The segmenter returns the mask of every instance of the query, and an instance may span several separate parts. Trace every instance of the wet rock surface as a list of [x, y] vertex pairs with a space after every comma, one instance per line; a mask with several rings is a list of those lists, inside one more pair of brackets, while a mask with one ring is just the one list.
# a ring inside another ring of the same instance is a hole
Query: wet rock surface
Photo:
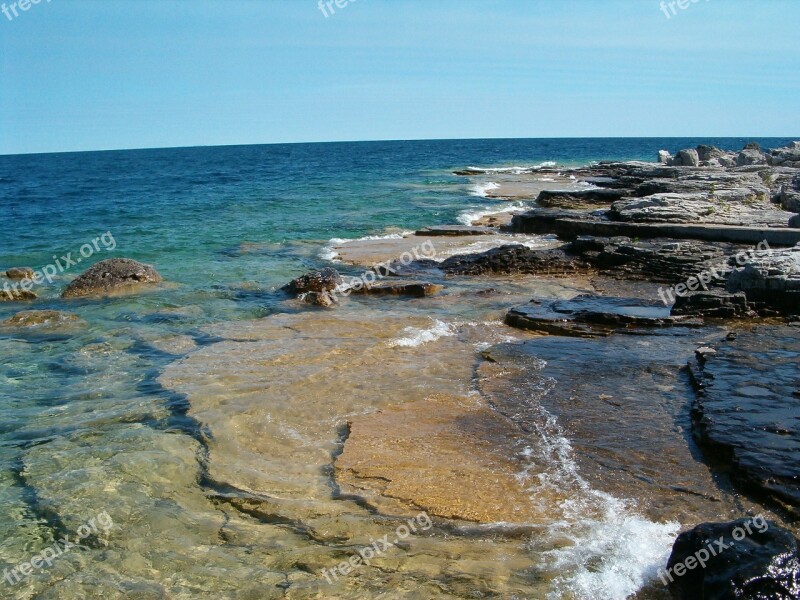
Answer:
[[578, 257], [571, 256], [563, 250], [559, 249], [551, 250], [536, 250], [520, 245], [507, 245], [478, 254], [455, 256], [447, 259], [441, 263], [441, 268], [445, 273], [453, 275], [521, 274], [554, 275], [564, 275], [584, 271], [591, 266]]
[[676, 297], [675, 302], [671, 310], [671, 315], [697, 316], [695, 317], [728, 319], [733, 318], [750, 318], [756, 316], [756, 314], [744, 293], [729, 293], [718, 290], [708, 290], [710, 291], [695, 292]]
[[37, 299], [38, 295], [31, 291], [9, 288], [11, 289], [0, 289], [0, 302], [18, 302], [29, 301]]
[[422, 236], [430, 236], [434, 237], [441, 236], [460, 236], [483, 235], [491, 235], [497, 233], [496, 229], [491, 227], [479, 226], [453, 225], [445, 225], [439, 226], [427, 227], [415, 233], [415, 235]]
[[657, 300], [647, 301], [635, 298], [620, 298], [589, 295], [580, 295], [570, 300], [562, 300], [546, 303], [534, 302], [511, 309], [506, 315], [505, 323], [513, 327], [541, 333], [582, 337], [608, 336], [616, 332], [641, 332], [642, 328], [655, 327], [668, 327], [681, 324], [698, 324], [679, 316], [671, 316], [669, 308]]
[[366, 283], [352, 288], [352, 294], [371, 295], [387, 295], [417, 297], [422, 297], [434, 295], [442, 291], [444, 286], [422, 281], [400, 280], [392, 280], [390, 281], [382, 281], [371, 283]]
[[62, 298], [99, 297], [138, 291], [145, 286], [163, 282], [162, 278], [153, 267], [134, 260], [123, 258], [116, 258], [102, 261], [97, 263], [69, 284], [62, 294]]
[[597, 188], [599, 189], [593, 189], [574, 191], [542, 191], [537, 198], [537, 203], [542, 206], [547, 207], [571, 209], [580, 208], [604, 206], [608, 207], [615, 201], [620, 199], [627, 193], [623, 190]]
[[[704, 523], [680, 535], [675, 543], [667, 567], [670, 571], [662, 576], [668, 581], [674, 597], [679, 600], [695, 600], [703, 598], [712, 598], [720, 600], [793, 600], [800, 597], [800, 557], [797, 540], [791, 533], [772, 522], [757, 517], [753, 519], [745, 518], [726, 523]], [[703, 558], [703, 565], [698, 564], [698, 558]]]
[[741, 332], [731, 339], [714, 345], [716, 353], [689, 362], [697, 393], [693, 414], [693, 430], [710, 458], [730, 473], [740, 490], [755, 497], [764, 498], [783, 508], [796, 519], [800, 517], [800, 399], [797, 394], [800, 389], [800, 371], [797, 366], [800, 349], [800, 327], [792, 326], [755, 328]]

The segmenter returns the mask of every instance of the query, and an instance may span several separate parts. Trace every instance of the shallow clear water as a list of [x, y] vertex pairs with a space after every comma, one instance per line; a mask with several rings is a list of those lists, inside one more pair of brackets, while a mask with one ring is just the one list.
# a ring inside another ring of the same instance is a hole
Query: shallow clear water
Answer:
[[[320, 255], [332, 238], [348, 239], [456, 221], [467, 212], [502, 209], [504, 203], [474, 196], [474, 182], [450, 172], [466, 166], [537, 165], [549, 160], [568, 165], [603, 159], [651, 159], [659, 148], [674, 150], [702, 142], [733, 149], [750, 140], [595, 140], [495, 140], [322, 144], [179, 149], [0, 157], [0, 218], [8, 226], [0, 266], [41, 268], [109, 231], [115, 242], [35, 290], [41, 299], [29, 304], [0, 303], [0, 320], [28, 308], [64, 310], [78, 315], [84, 322], [57, 329], [0, 330], [0, 508], [0, 564], [11, 569], [105, 510], [114, 519], [114, 528], [11, 587], [0, 581], [0, 595], [49, 598], [112, 597], [162, 598], [377, 597], [588, 597], [591, 585], [606, 585], [597, 597], [623, 598], [642, 586], [647, 563], [615, 579], [611, 562], [590, 567], [608, 548], [597, 540], [621, 526], [628, 536], [657, 540], [639, 554], [658, 553], [675, 527], [664, 515], [638, 516], [619, 507], [620, 488], [607, 498], [598, 483], [570, 475], [556, 495], [558, 506], [533, 511], [522, 527], [469, 525], [469, 519], [440, 517], [430, 531], [330, 589], [318, 572], [347, 558], [352, 549], [395, 529], [401, 511], [340, 495], [332, 466], [342, 446], [345, 422], [356, 415], [408, 404], [432, 395], [490, 400], [475, 371], [483, 347], [526, 337], [499, 324], [503, 309], [536, 293], [567, 298], [582, 291], [583, 282], [506, 281], [503, 295], [477, 298], [475, 292], [493, 282], [455, 284], [442, 299], [353, 301], [333, 316], [313, 312], [274, 291], [294, 276], [329, 263]], [[62, 287], [94, 261], [124, 256], [155, 265], [168, 284], [140, 295], [104, 300], [59, 300]], [[570, 436], [551, 423], [549, 414], [537, 412], [503, 458], [508, 482], [529, 472], [536, 453], [544, 474], [577, 465], [563, 455]], [[572, 485], [583, 491], [583, 523], [562, 496]], [[574, 536], [600, 544], [583, 556]], [[451, 464], [428, 457], [441, 476]], [[368, 376], [382, 384], [369, 387], [353, 382]], [[780, 146], [789, 140], [760, 140], [763, 146]], [[614, 547], [620, 565], [632, 556]], [[484, 460], [473, 448], [477, 474]], [[558, 367], [562, 381], [571, 371]]]

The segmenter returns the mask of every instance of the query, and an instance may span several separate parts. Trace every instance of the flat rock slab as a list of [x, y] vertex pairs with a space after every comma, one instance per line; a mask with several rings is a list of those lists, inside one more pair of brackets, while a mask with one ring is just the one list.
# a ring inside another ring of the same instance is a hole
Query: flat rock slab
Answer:
[[429, 514], [447, 518], [478, 522], [530, 523], [540, 521], [543, 515], [536, 513], [530, 499], [530, 493], [516, 475], [523, 465], [507, 450], [515, 439], [520, 442], [524, 434], [510, 420], [487, 407], [464, 398], [439, 396], [354, 418], [349, 425], [349, 434], [342, 453], [335, 462], [337, 482], [347, 490], [372, 498], [378, 496], [394, 498], [424, 508]]
[[461, 236], [484, 235], [492, 235], [497, 233], [497, 230], [490, 227], [458, 225], [444, 225], [440, 226], [427, 227], [415, 233], [416, 236], [431, 236], [435, 237], [442, 236]]
[[670, 317], [670, 308], [660, 302], [631, 298], [618, 298], [589, 295], [581, 295], [569, 300], [561, 300], [545, 304], [533, 303], [510, 309], [505, 318], [505, 324], [518, 328], [541, 333], [577, 337], [592, 337], [607, 336], [617, 332], [629, 332], [643, 328], [662, 327], [670, 327], [676, 325], [699, 324], [683, 317]]
[[719, 344], [715, 353], [690, 362], [690, 367], [697, 389], [697, 397], [694, 409], [694, 433], [708, 453], [726, 469], [731, 471], [734, 481], [743, 492], [772, 500], [790, 511], [796, 518], [800, 518], [800, 415], [800, 371], [797, 366], [800, 353], [800, 326], [759, 328], [739, 333], [736, 338]]
[[[577, 214], [566, 214], [542, 210], [515, 215], [512, 220], [512, 230], [521, 233], [552, 233], [564, 239], [573, 239], [582, 235], [588, 235], [608, 237], [623, 236], [634, 238], [662, 238], [687, 239], [755, 245], [765, 240], [772, 246], [793, 246], [800, 243], [800, 230], [783, 227], [753, 227], [725, 225], [662, 223], [640, 223], [618, 222], [587, 218]], [[788, 213], [782, 223], [788, 223]]]

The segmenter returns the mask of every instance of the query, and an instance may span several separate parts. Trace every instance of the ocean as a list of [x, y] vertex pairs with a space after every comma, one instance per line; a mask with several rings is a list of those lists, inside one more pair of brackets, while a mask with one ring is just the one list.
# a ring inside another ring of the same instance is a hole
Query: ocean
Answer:
[[[690, 516], [724, 511], [703, 506], [688, 515], [637, 511], [637, 492], [618, 487], [610, 491], [580, 474], [580, 461], [572, 457], [570, 430], [537, 405], [514, 416], [531, 425], [527, 439], [497, 438], [493, 451], [471, 448], [477, 466], [463, 478], [505, 469], [515, 477], [547, 483], [548, 495], [531, 494], [536, 511], [525, 506], [516, 522], [446, 517], [431, 501], [432, 528], [403, 540], [369, 564], [331, 583], [321, 573], [397, 527], [402, 509], [346, 488], [331, 466], [343, 451], [347, 423], [380, 411], [407, 407], [406, 417], [453, 412], [453, 398], [489, 397], [475, 363], [488, 345], [518, 342], [520, 333], [504, 331], [498, 320], [511, 299], [474, 300], [470, 293], [489, 284], [456, 283], [443, 300], [355, 300], [334, 311], [321, 311], [287, 299], [278, 288], [305, 272], [330, 265], [354, 276], [364, 269], [335, 262], [332, 246], [363, 238], [396, 236], [425, 226], [456, 223], [508, 209], [509, 202], [483, 197], [492, 187], [491, 172], [479, 182], [452, 174], [457, 169], [580, 165], [599, 160], [654, 160], [659, 149], [677, 150], [705, 143], [733, 150], [752, 140], [766, 147], [786, 146], [790, 139], [672, 138], [394, 141], [185, 148], [0, 156], [0, 219], [9, 226], [0, 253], [0, 268], [54, 266], [52, 281], [33, 286], [39, 299], [31, 303], [0, 303], [0, 322], [28, 308], [74, 313], [81, 321], [57, 328], [0, 329], [0, 560], [2, 597], [213, 598], [667, 598], [651, 581], [679, 526]], [[110, 299], [61, 300], [63, 287], [96, 261], [121, 256], [154, 265], [166, 283], [146, 293]], [[114, 527], [88, 535], [77, 547], [18, 580], [7, 573], [103, 513]], [[422, 474], [459, 471], [430, 448]], [[558, 382], [543, 383], [517, 400], [527, 406]], [[516, 297], [531, 297], [533, 283], [507, 282]], [[685, 397], [675, 394], [672, 419], [685, 417]], [[503, 481], [486, 481], [485, 488], [502, 497]], [[567, 295], [582, 284], [573, 282], [551, 293]], [[663, 364], [681, 366], [664, 345]]]

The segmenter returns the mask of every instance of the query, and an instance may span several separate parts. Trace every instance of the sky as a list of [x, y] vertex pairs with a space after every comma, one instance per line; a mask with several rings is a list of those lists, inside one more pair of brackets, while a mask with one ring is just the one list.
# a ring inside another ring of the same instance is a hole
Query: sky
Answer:
[[799, 0], [679, 0], [686, 8], [658, 0], [339, 0], [323, 11], [315, 0], [41, 0], [20, 10], [29, 0], [1, 0], [9, 14], [0, 13], [0, 154], [132, 148], [352, 140], [559, 137], [656, 137], [687, 136], [800, 137], [800, 35]]

